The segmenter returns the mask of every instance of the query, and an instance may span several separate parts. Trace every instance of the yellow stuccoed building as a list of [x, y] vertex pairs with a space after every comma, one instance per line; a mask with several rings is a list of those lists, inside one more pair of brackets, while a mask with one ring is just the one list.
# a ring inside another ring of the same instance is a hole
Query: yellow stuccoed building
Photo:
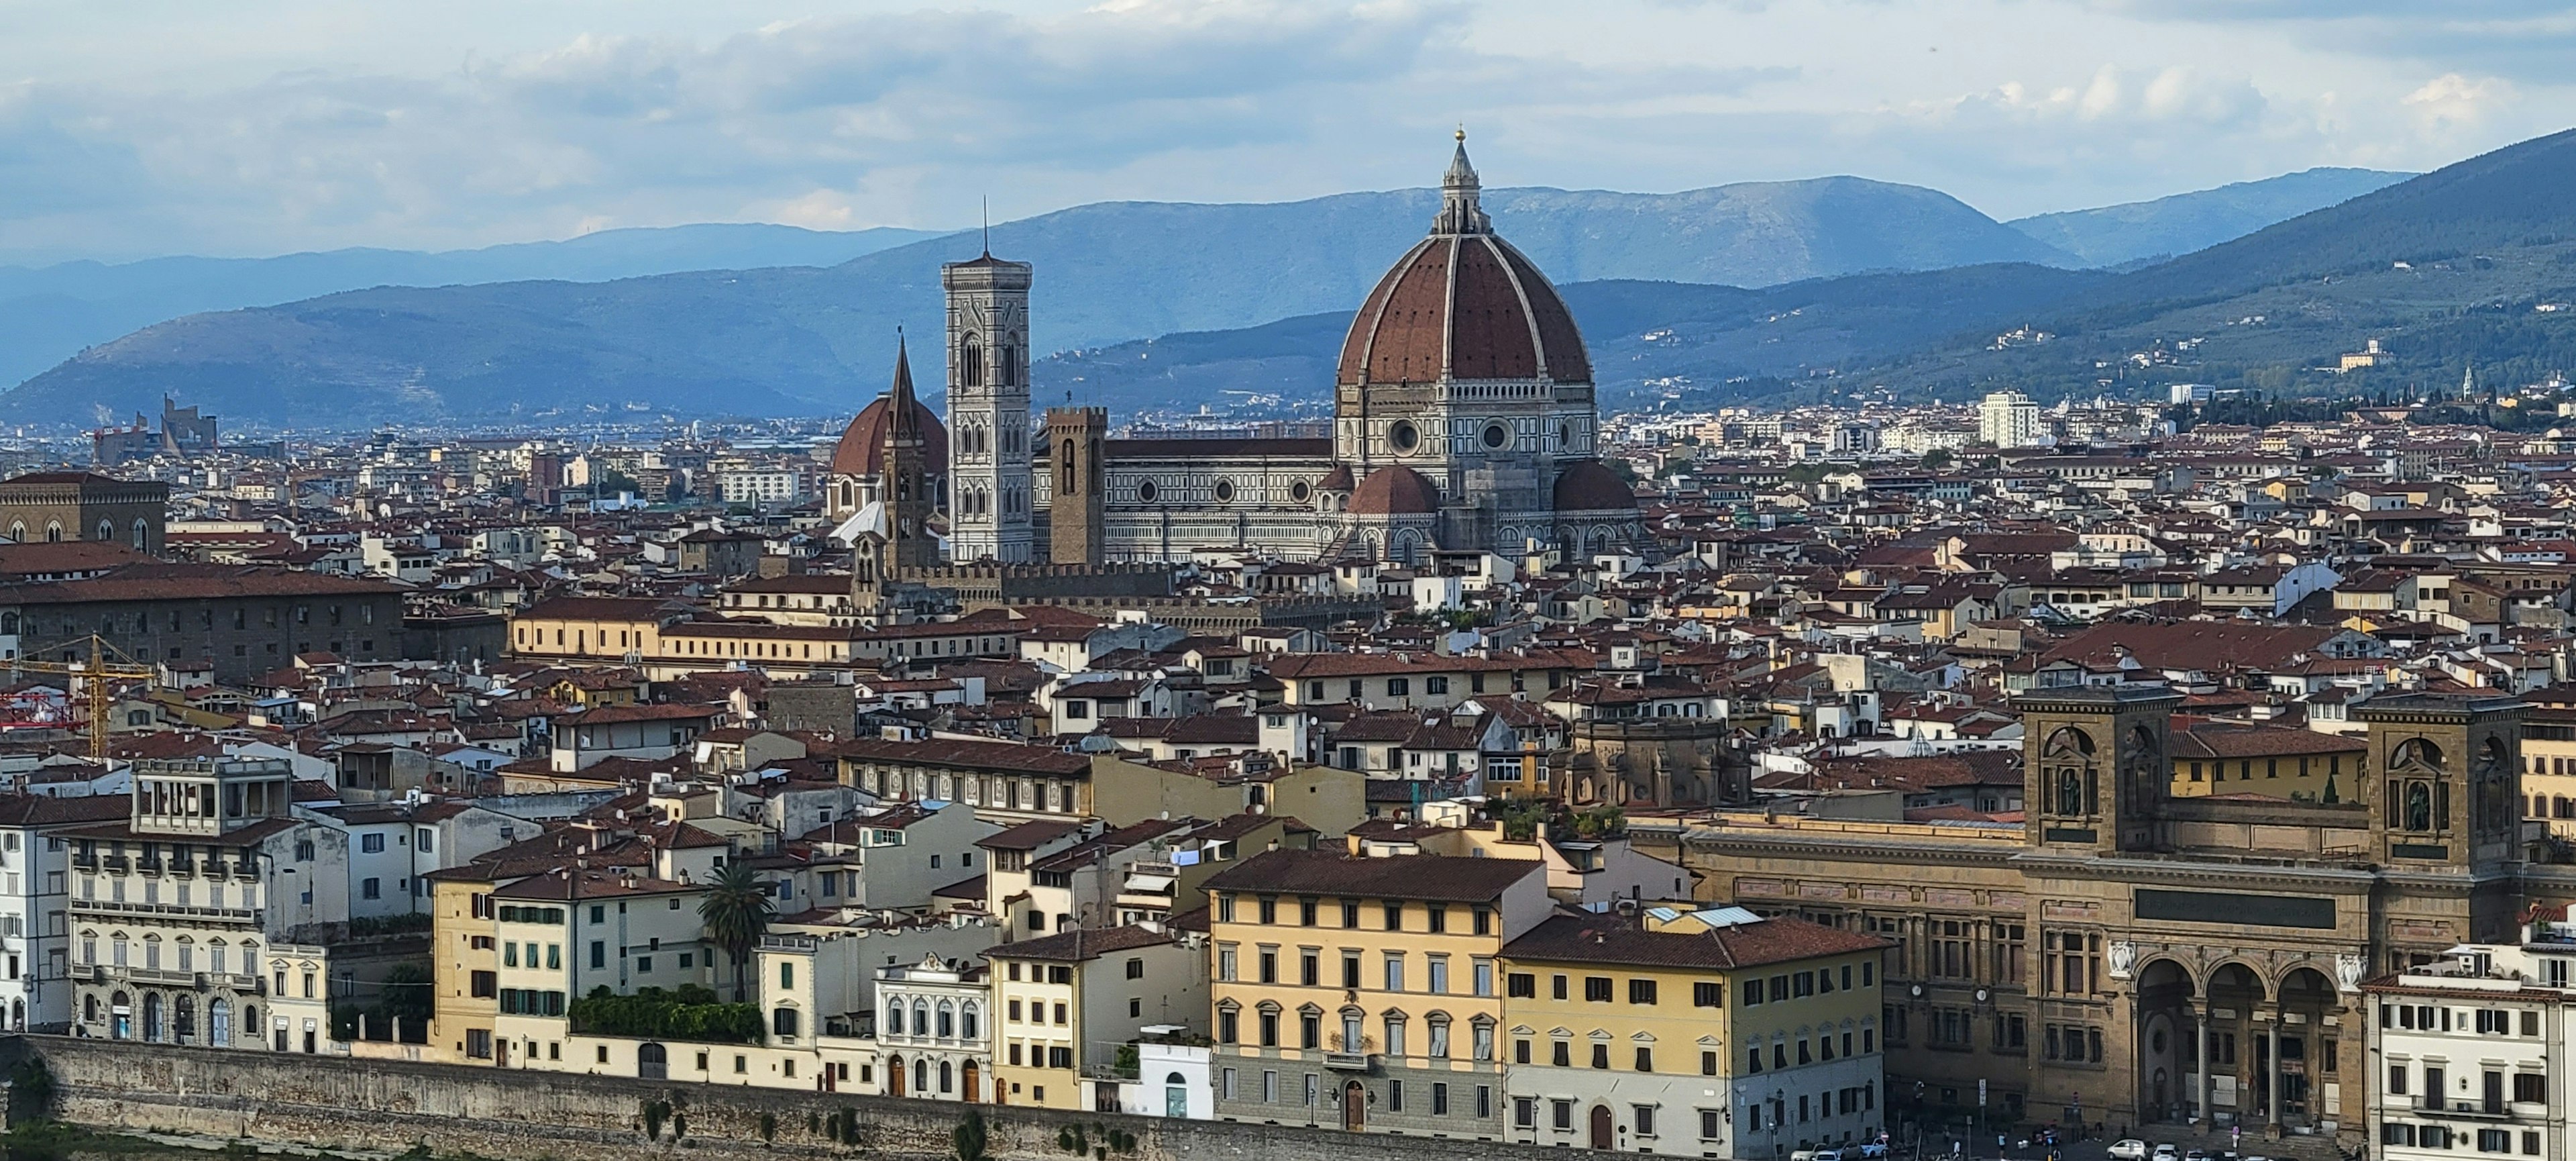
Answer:
[[1507, 1049], [1507, 1139], [1529, 1144], [1749, 1159], [1876, 1139], [1884, 1122], [1879, 1020], [1881, 959], [1888, 940], [1793, 919], [1766, 919], [1740, 908], [1701, 904], [1643, 905], [1631, 902], [1603, 912], [1557, 915], [1513, 940], [1502, 951]]

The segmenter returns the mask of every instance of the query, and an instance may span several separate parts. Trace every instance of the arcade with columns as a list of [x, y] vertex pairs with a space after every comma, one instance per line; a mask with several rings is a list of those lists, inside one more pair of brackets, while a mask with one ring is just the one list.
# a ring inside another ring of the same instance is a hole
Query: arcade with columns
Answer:
[[2384, 694], [2352, 711], [2367, 730], [2368, 754], [2340, 802], [2251, 796], [2173, 797], [2168, 724], [2183, 699], [2164, 686], [2043, 689], [2014, 699], [2024, 724], [2025, 822], [2016, 828], [1725, 816], [1681, 833], [1675, 855], [1701, 874], [1700, 896], [1891, 938], [1882, 1026], [1892, 1098], [1928, 1119], [1972, 1114], [1983, 1080], [1990, 1118], [2111, 1126], [2180, 1122], [2361, 1134], [2367, 1082], [2360, 985], [2468, 941], [2508, 938], [2529, 902], [2576, 899], [2576, 868], [2536, 862], [2548, 847], [2525, 834], [2518, 810], [2522, 705], [2495, 696]]

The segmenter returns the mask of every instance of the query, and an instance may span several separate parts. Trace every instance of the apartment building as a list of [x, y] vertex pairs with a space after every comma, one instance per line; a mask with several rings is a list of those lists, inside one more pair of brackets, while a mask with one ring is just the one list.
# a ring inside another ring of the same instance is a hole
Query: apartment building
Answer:
[[1120, 927], [1072, 930], [998, 946], [985, 954], [993, 966], [992, 990], [1001, 1021], [996, 1033], [1001, 1061], [995, 1098], [1004, 1103], [1071, 1109], [1119, 1108], [1118, 1085], [1138, 1079], [1133, 1064], [1121, 1064], [1121, 1049], [1137, 1040], [1146, 1029], [1203, 1022], [1209, 1005], [1204, 945], [1199, 936], [1174, 932], [1156, 922]]
[[653, 878], [632, 867], [597, 869], [569, 867], [522, 878], [490, 890], [486, 896], [492, 938], [498, 943], [499, 963], [493, 983], [497, 1002], [495, 1064], [542, 1068], [563, 1059], [569, 1003], [602, 987], [622, 996], [650, 986], [671, 990], [689, 984], [731, 989], [731, 967], [714, 962], [721, 956], [706, 943], [697, 904], [702, 888], [686, 883]]
[[1749, 1159], [1875, 1139], [1881, 1124], [1880, 969], [1886, 939], [1788, 918], [1764, 919], [1739, 907], [1624, 904], [1599, 912], [1558, 915], [1511, 941], [1503, 950], [1510, 1139], [1525, 1144]]
[[63, 1031], [72, 1021], [74, 994], [70, 973], [70, 842], [65, 835], [73, 830], [126, 817], [132, 807], [124, 796], [55, 797], [43, 795], [0, 796], [0, 1005], [9, 1031]]
[[[74, 1034], [206, 1046], [316, 1051], [332, 979], [325, 950], [299, 937], [347, 918], [347, 851], [344, 832], [291, 816], [293, 773], [284, 759], [137, 760], [127, 818], [65, 832], [70, 843], [72, 976], [77, 994]], [[273, 1002], [307, 1001], [302, 1015], [261, 1012]]]
[[1545, 865], [1534, 861], [1432, 855], [1365, 859], [1345, 849], [1268, 851], [1210, 877], [1216, 1113], [1219, 1118], [1503, 1140], [1503, 1062], [1496, 1048], [1505, 1015], [1496, 966], [1504, 946], [1546, 921], [1552, 912]]
[[994, 1006], [987, 965], [947, 960], [933, 953], [916, 963], [878, 968], [875, 973], [880, 1017], [877, 1027], [877, 1045], [885, 1077], [882, 1091], [887, 1095], [970, 1102], [997, 1100], [991, 1013]]
[[2474, 944], [2455, 947], [2447, 955], [2363, 985], [2369, 998], [2368, 1039], [2374, 1082], [2370, 1102], [2371, 1132], [2385, 1161], [2447, 1161], [2467, 1152], [2562, 1160], [2568, 1156], [2569, 977], [2576, 960], [2576, 925], [2545, 921], [2525, 926], [2520, 944]]

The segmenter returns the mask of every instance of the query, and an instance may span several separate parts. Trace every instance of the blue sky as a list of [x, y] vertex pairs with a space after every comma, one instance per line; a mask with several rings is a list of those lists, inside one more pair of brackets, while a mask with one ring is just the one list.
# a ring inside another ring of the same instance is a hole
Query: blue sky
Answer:
[[2421, 170], [2568, 125], [2576, 4], [2499, 0], [1520, 0], [1129, 0], [962, 5], [770, 0], [445, 0], [423, 3], [0, 0], [0, 261], [172, 253], [261, 254], [354, 245], [445, 248], [696, 221], [778, 221], [824, 228], [968, 225], [987, 194], [999, 219], [1101, 200], [1277, 200], [1434, 181], [1451, 126], [1465, 121], [1488, 184], [1659, 190], [1842, 173], [1935, 186], [1999, 217], [2150, 197], [2324, 164]]

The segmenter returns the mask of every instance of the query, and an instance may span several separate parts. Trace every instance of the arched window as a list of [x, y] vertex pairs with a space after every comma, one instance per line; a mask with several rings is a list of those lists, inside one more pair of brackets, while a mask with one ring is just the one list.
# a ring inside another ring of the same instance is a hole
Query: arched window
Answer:
[[984, 379], [983, 352], [980, 341], [976, 335], [969, 333], [961, 340], [960, 355], [960, 382], [962, 386], [974, 387], [983, 385]]
[[952, 1038], [955, 1033], [954, 1008], [949, 1001], [942, 1000], [936, 1009], [937, 1021], [937, 1035], [942, 1038]]
[[98, 527], [97, 540], [103, 543], [110, 543], [116, 539], [113, 521], [103, 518], [100, 522]]
[[9, 538], [12, 542], [24, 543], [27, 537], [25, 524], [21, 522], [13, 522], [10, 527]]
[[1057, 487], [1058, 494], [1065, 495], [1074, 493], [1076, 489], [1076, 443], [1068, 438], [1063, 444], [1058, 460], [1059, 481]]
[[59, 522], [49, 521], [46, 528], [45, 535], [46, 542], [60, 542], [63, 538], [63, 531]]
[[970, 1041], [979, 1039], [980, 1034], [978, 1005], [972, 1002], [967, 1002], [960, 1009], [960, 1037]]
[[929, 1012], [929, 1006], [926, 1001], [916, 999], [912, 1006], [912, 1024], [914, 1036], [926, 1036], [931, 1034], [931, 1026]]
[[131, 546], [138, 550], [147, 550], [148, 528], [147, 522], [143, 519], [138, 517], [133, 521], [131, 529]]
[[905, 1029], [904, 1008], [900, 1000], [888, 1003], [886, 1014], [886, 1033], [890, 1035], [902, 1035]]

